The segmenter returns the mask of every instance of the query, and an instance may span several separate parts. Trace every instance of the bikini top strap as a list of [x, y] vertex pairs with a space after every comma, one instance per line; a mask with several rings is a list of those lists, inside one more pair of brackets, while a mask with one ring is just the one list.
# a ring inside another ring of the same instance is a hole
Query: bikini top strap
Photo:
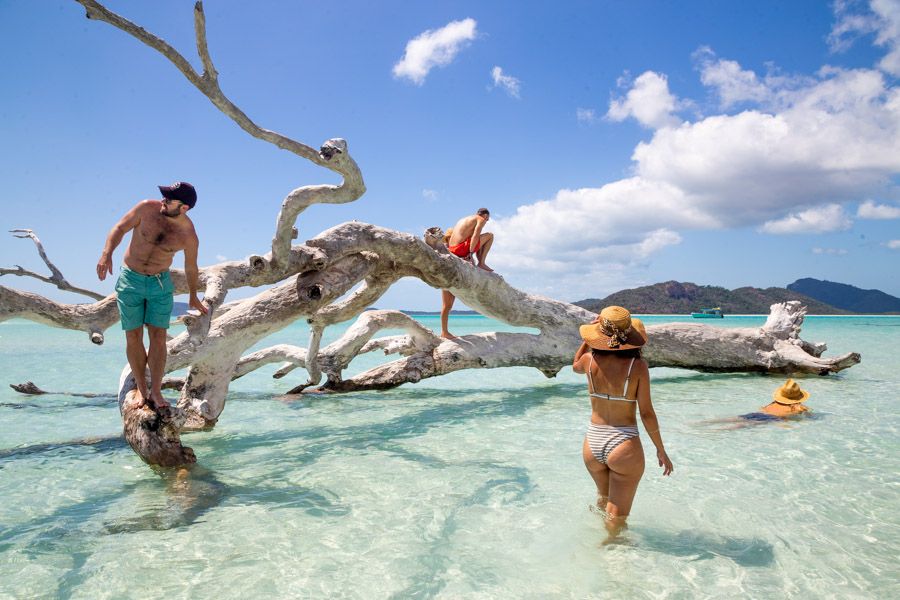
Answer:
[[623, 398], [628, 399], [628, 393], [630, 382], [630, 377], [635, 359], [636, 358], [632, 358], [626, 376], [623, 394]]
[[589, 388], [589, 393], [594, 395], [594, 391], [592, 383], [592, 369], [594, 361], [593, 360], [593, 353], [591, 352], [590, 360], [590, 364], [587, 372], [587, 376]]

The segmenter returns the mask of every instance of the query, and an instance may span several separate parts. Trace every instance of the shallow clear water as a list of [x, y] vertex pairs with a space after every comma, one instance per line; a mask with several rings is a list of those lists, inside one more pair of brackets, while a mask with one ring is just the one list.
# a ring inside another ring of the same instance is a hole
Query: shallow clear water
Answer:
[[[528, 368], [462, 372], [385, 392], [311, 397], [287, 403], [276, 397], [304, 378], [299, 370], [284, 380], [271, 379], [275, 364], [235, 382], [216, 430], [185, 436], [201, 463], [188, 479], [162, 478], [143, 465], [118, 436], [122, 427], [114, 399], [18, 395], [5, 384], [32, 380], [47, 391], [114, 392], [124, 358], [122, 333], [110, 329], [106, 345], [94, 347], [84, 335], [17, 320], [0, 323], [0, 597], [148, 598], [181, 597], [500, 598], [897, 597], [900, 577], [900, 491], [897, 401], [900, 396], [900, 317], [850, 318], [808, 317], [803, 329], [804, 340], [829, 342], [828, 354], [861, 351], [864, 362], [836, 376], [802, 378], [816, 418], [725, 431], [701, 421], [751, 412], [766, 402], [783, 377], [751, 375], [708, 375], [673, 369], [653, 369], [653, 398], [676, 473], [662, 478], [647, 441], [648, 467], [636, 497], [625, 545], [601, 546], [605, 534], [601, 518], [587, 510], [595, 491], [579, 455], [589, 412], [583, 380], [568, 369], [552, 380]], [[456, 334], [510, 328], [481, 317], [459, 317], [450, 327]], [[306, 344], [307, 330], [300, 323], [266, 341]], [[729, 318], [715, 326], [760, 326], [763, 317]], [[353, 366], [354, 373], [386, 359], [368, 354]], [[668, 317], [647, 317], [648, 324], [676, 320]], [[426, 326], [437, 329], [437, 318], [422, 317]]]

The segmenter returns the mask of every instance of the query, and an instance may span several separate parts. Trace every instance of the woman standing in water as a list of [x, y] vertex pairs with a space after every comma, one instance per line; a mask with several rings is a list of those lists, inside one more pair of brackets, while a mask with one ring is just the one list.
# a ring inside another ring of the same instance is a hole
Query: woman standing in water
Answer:
[[587, 374], [592, 413], [589, 428], [583, 446], [584, 462], [597, 487], [598, 493], [597, 507], [606, 511], [607, 542], [614, 540], [626, 524], [638, 485], [644, 470], [644, 455], [636, 424], [636, 416], [639, 411], [644, 428], [657, 449], [657, 458], [665, 476], [672, 474], [673, 466], [664, 448], [656, 415], [651, 402], [648, 364], [641, 358], [641, 347], [648, 341], [640, 320], [632, 320], [628, 310], [617, 306], [603, 308], [595, 322], [579, 327], [584, 341], [574, 356], [573, 371]]

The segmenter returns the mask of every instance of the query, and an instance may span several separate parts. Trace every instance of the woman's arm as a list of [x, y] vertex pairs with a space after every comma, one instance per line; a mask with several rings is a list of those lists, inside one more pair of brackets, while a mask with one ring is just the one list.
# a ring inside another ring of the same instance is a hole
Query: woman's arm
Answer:
[[590, 348], [586, 342], [582, 342], [581, 346], [577, 350], [574, 357], [572, 367], [574, 372], [579, 373], [585, 373], [586, 369], [583, 365], [582, 358], [590, 352]]
[[659, 431], [659, 423], [654, 409], [652, 405], [650, 390], [649, 369], [646, 361], [641, 359], [635, 363], [636, 367], [638, 384], [637, 393], [637, 402], [641, 420], [648, 435], [656, 447], [659, 466], [663, 467], [663, 475], [670, 475], [674, 469], [671, 461], [666, 453], [661, 435]]

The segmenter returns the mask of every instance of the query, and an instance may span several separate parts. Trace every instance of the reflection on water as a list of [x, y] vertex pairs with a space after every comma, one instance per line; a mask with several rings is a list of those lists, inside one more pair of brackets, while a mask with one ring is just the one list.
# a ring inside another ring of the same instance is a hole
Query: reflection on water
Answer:
[[633, 528], [625, 537], [631, 541], [631, 545], [647, 551], [663, 553], [671, 556], [691, 558], [693, 560], [706, 560], [718, 557], [725, 557], [744, 567], [765, 567], [774, 563], [775, 557], [774, 546], [763, 539], [723, 536], [696, 530], [683, 530], [678, 532], [641, 528]]
[[106, 523], [104, 527], [106, 533], [115, 534], [151, 530], [167, 530], [191, 525], [213, 508], [219, 506], [228, 493], [228, 487], [216, 479], [214, 472], [194, 464], [191, 468], [156, 469], [165, 488], [164, 502], [161, 506], [150, 504], [133, 516], [122, 518]]

